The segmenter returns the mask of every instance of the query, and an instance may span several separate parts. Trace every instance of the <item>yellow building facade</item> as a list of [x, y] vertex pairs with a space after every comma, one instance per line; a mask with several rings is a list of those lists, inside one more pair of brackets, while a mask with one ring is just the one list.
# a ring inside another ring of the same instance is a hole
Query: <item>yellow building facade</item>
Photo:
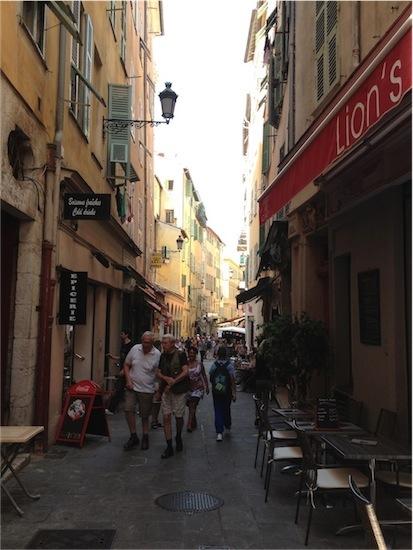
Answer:
[[[2, 248], [12, 253], [12, 268], [2, 275], [8, 290], [7, 319], [1, 322], [10, 329], [1, 334], [7, 352], [2, 363], [2, 421], [19, 424], [41, 424], [46, 427], [45, 440], [52, 441], [61, 410], [64, 391], [74, 380], [91, 379], [105, 387], [105, 378], [117, 369], [107, 358], [108, 353], [119, 355], [119, 331], [125, 325], [130, 327], [134, 339], [152, 326], [155, 313], [160, 313], [162, 296], [150, 283], [149, 258], [154, 247], [153, 198], [153, 129], [129, 127], [116, 135], [103, 126], [103, 119], [152, 119], [154, 110], [155, 80], [151, 50], [153, 37], [163, 32], [161, 2], [75, 2], [63, 5], [45, 2], [9, 2], [1, 4], [2, 134], [5, 138], [2, 145]], [[86, 312], [83, 324], [60, 324], [63, 300], [60, 281], [67, 272], [87, 274], [84, 302]], [[109, 194], [111, 203], [109, 215], [105, 220], [65, 219], [63, 205], [66, 194], [97, 194]]]

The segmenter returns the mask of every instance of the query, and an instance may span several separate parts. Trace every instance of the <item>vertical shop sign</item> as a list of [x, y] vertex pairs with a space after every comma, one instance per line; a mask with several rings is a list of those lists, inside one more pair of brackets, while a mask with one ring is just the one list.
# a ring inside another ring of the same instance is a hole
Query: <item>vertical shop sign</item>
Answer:
[[59, 324], [79, 325], [86, 324], [87, 283], [87, 272], [82, 272], [62, 271], [60, 278], [60, 297], [59, 320]]

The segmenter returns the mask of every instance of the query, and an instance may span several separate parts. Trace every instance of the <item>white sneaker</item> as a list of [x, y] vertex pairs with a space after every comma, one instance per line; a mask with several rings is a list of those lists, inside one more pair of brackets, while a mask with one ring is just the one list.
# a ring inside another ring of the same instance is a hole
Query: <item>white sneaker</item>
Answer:
[[113, 412], [108, 409], [105, 409], [105, 414], [111, 416], [115, 415], [114, 414]]
[[222, 433], [218, 433], [216, 437], [216, 441], [218, 442], [222, 442], [223, 440], [223, 435]]

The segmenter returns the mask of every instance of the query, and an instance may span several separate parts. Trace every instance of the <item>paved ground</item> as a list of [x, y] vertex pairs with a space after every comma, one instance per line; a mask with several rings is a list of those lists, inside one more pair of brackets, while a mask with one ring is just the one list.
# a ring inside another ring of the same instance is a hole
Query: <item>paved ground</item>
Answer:
[[[265, 504], [261, 478], [252, 466], [255, 447], [254, 407], [250, 394], [239, 393], [237, 402], [233, 407], [233, 430], [220, 444], [215, 441], [211, 398], [207, 397], [200, 405], [198, 417], [199, 430], [184, 436], [184, 452], [167, 460], [159, 459], [165, 445], [162, 430], [151, 431], [149, 451], [123, 452], [122, 445], [128, 436], [122, 413], [109, 418], [113, 441], [89, 436], [83, 450], [61, 445], [50, 448], [49, 457], [34, 457], [21, 475], [28, 486], [42, 495], [38, 502], [28, 501], [12, 480], [8, 486], [26, 511], [23, 518], [19, 518], [6, 500], [2, 499], [2, 548], [24, 548], [38, 529], [117, 529], [113, 549], [226, 548], [303, 548], [305, 519], [307, 510], [303, 510], [300, 525], [294, 525], [295, 492], [298, 481], [294, 476], [277, 473], [273, 476], [269, 503]], [[361, 534], [338, 537], [334, 535], [336, 528], [354, 520], [352, 506], [339, 503], [332, 509], [326, 509], [320, 504], [315, 511], [309, 548], [364, 548]], [[154, 503], [155, 499], [162, 494], [183, 490], [204, 491], [222, 498], [225, 503], [220, 510], [191, 515], [163, 510]], [[410, 538], [400, 533], [395, 547], [410, 548]]]

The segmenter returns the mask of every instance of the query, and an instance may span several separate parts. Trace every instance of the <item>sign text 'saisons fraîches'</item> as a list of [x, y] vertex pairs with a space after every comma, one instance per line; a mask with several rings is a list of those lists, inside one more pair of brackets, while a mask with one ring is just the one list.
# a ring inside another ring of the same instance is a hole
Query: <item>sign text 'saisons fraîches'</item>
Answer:
[[78, 194], [66, 193], [64, 196], [64, 219], [95, 220], [105, 220], [110, 219], [111, 199], [111, 194]]

